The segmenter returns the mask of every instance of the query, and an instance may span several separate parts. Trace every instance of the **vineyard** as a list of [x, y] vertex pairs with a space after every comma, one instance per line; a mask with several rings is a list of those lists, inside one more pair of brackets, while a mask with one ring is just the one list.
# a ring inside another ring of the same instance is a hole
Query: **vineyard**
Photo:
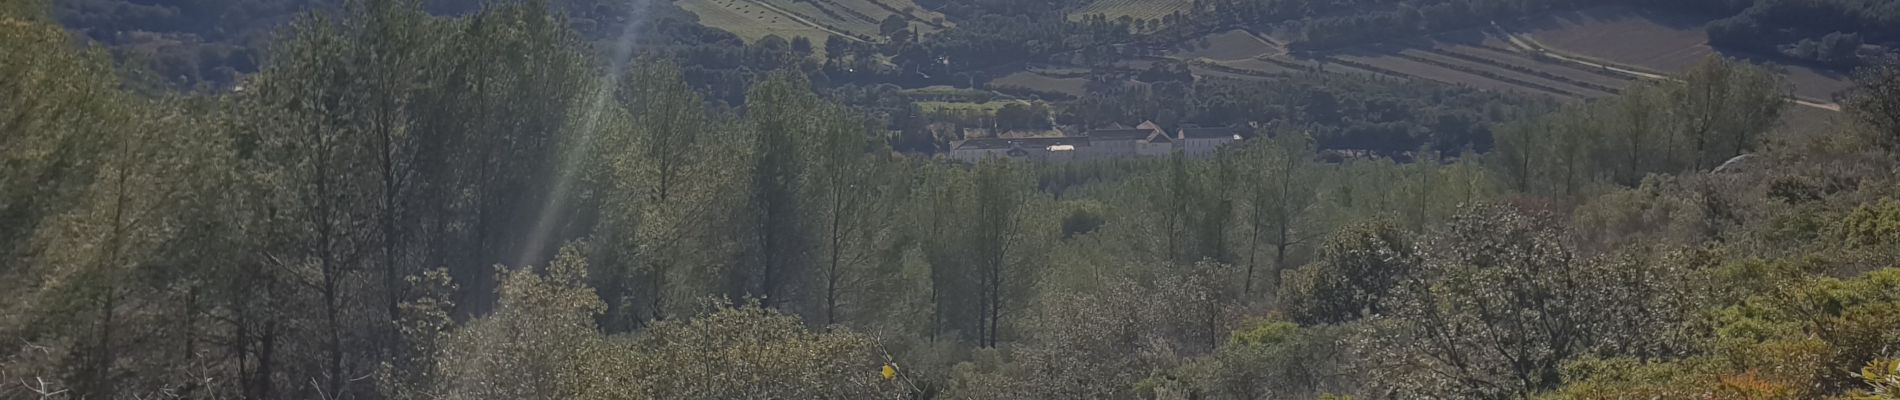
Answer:
[[912, 21], [911, 27], [927, 33], [952, 25], [942, 14], [923, 9], [910, 0], [680, 0], [677, 5], [699, 17], [703, 25], [728, 31], [748, 40], [756, 40], [768, 35], [784, 37], [806, 37], [816, 43], [823, 43], [827, 37], [834, 35], [865, 41], [876, 41], [881, 37], [879, 23], [892, 15], [903, 15]]
[[797, 37], [805, 37], [819, 44], [833, 32], [796, 20], [785, 14], [762, 7], [750, 0], [684, 0], [675, 4], [683, 9], [698, 16], [701, 24], [733, 33], [748, 41], [754, 41], [769, 35], [775, 35], [786, 38]]
[[1074, 96], [1078, 97], [1084, 95], [1089, 81], [1084, 78], [1070, 78], [1054, 77], [1030, 71], [1020, 71], [992, 80], [986, 85], [990, 89], [1005, 93], [1029, 95], [1041, 95]]
[[1087, 15], [1100, 15], [1109, 20], [1117, 20], [1125, 16], [1137, 20], [1158, 20], [1177, 11], [1186, 12], [1192, 5], [1192, 0], [1098, 0], [1071, 13], [1069, 18], [1078, 20]]
[[1283, 52], [1284, 50], [1253, 35], [1245, 30], [1237, 29], [1210, 35], [1178, 44], [1170, 56], [1178, 59], [1191, 60], [1203, 58], [1215, 61], [1235, 61], [1252, 59], [1265, 54], [1275, 54]]
[[1511, 28], [1522, 36], [1539, 44], [1561, 52], [1630, 68], [1667, 74], [1681, 73], [1706, 57], [1717, 54], [1744, 59], [1755, 63], [1771, 65], [1785, 71], [1788, 79], [1794, 84], [1796, 95], [1811, 101], [1825, 102], [1852, 85], [1847, 73], [1779, 61], [1747, 54], [1729, 54], [1710, 47], [1707, 33], [1702, 27], [1708, 19], [1637, 10], [1621, 7], [1600, 7], [1588, 10], [1553, 14], [1515, 24]]

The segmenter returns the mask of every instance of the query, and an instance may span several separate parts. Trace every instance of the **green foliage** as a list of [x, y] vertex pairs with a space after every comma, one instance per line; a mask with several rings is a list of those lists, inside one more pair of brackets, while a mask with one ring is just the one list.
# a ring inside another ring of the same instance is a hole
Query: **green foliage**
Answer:
[[1892, 359], [1877, 359], [1870, 362], [1858, 372], [1857, 376], [1863, 380], [1870, 388], [1864, 392], [1858, 392], [1850, 397], [1856, 400], [1889, 400], [1900, 398], [1900, 362]]
[[1408, 234], [1387, 223], [1367, 223], [1344, 228], [1333, 234], [1322, 246], [1313, 263], [1291, 273], [1286, 289], [1281, 294], [1281, 303], [1293, 320], [1305, 324], [1331, 324], [1347, 322], [1371, 315], [1382, 315], [1380, 302], [1392, 293], [1399, 283], [1410, 278], [1420, 261]]
[[837, 398], [898, 399], [909, 390], [899, 382], [887, 381], [878, 376], [889, 355], [879, 353], [877, 343], [870, 337], [842, 330], [822, 333], [809, 330], [796, 317], [753, 306], [726, 308], [687, 320], [671, 320], [657, 323], [631, 340], [628, 358], [598, 358], [589, 368], [596, 376], [625, 389], [599, 392], [594, 398], [630, 398], [729, 399], [750, 398]]
[[1805, 338], [1821, 342], [1819, 366], [1812, 370], [1795, 372], [1808, 374], [1803, 382], [1811, 382], [1825, 393], [1837, 393], [1857, 383], [1839, 371], [1854, 365], [1863, 365], [1881, 353], [1900, 344], [1900, 334], [1890, 328], [1900, 325], [1900, 270], [1890, 268], [1872, 272], [1864, 277], [1848, 280], [1828, 278], [1810, 279], [1753, 297], [1742, 304], [1724, 309], [1717, 316], [1717, 333], [1722, 340], [1743, 343]]
[[1255, 320], [1251, 329], [1235, 332], [1234, 340], [1207, 357], [1200, 358], [1167, 372], [1165, 376], [1177, 376], [1186, 383], [1190, 398], [1245, 399], [1299, 397], [1312, 396], [1328, 388], [1327, 377], [1344, 372], [1339, 359], [1344, 353], [1343, 343], [1336, 340], [1339, 330], [1331, 328], [1302, 329], [1288, 322]]
[[[1356, 79], [1148, 85], [1092, 97], [1056, 114], [1072, 123], [1157, 118], [1168, 124], [1255, 122], [1271, 127], [1208, 158], [1172, 157], [1049, 166], [999, 160], [967, 165], [892, 154], [883, 123], [909, 118], [895, 88], [833, 88], [781, 42], [728, 54], [696, 47], [633, 62], [592, 58], [578, 33], [541, 1], [499, 2], [460, 17], [432, 17], [418, 1], [363, 1], [299, 20], [261, 71], [230, 92], [158, 99], [128, 91], [101, 49], [77, 48], [28, 1], [0, 7], [0, 90], [0, 146], [0, 330], [0, 397], [139, 398], [1215, 398], [1794, 398], [1892, 395], [1891, 350], [1900, 346], [1900, 274], [1890, 267], [1900, 219], [1888, 162], [1844, 145], [1854, 140], [1758, 147], [1781, 102], [1777, 80], [1724, 60], [1699, 66], [1685, 81], [1662, 83], [1500, 131], [1498, 153], [1479, 156], [1487, 126], [1541, 110], [1541, 104], [1497, 104], [1508, 97]], [[1067, 36], [1055, 3], [983, 2], [945, 9], [955, 14], [1019, 9], [1034, 19], [978, 18], [922, 41], [878, 49], [842, 43], [822, 77], [885, 57], [906, 75], [937, 75], [991, 58], [1075, 47]], [[767, 72], [708, 73], [732, 65], [787, 67], [740, 95], [734, 89]], [[1695, 172], [1750, 151], [1771, 167]], [[1007, 125], [1040, 126], [1048, 110], [1008, 106]], [[1441, 26], [1446, 10], [1432, 3], [1409, 26]], [[1539, 7], [1535, 2], [1475, 13], [1502, 16]], [[818, 97], [819, 91], [873, 105], [848, 107]], [[1155, 33], [1200, 22], [1139, 23]], [[1245, 1], [1197, 5], [1243, 14]]]
[[591, 325], [593, 317], [604, 310], [604, 304], [586, 284], [586, 263], [577, 246], [566, 246], [558, 258], [543, 271], [527, 268], [501, 271], [498, 305], [494, 314], [468, 323], [448, 335], [435, 361], [440, 378], [436, 380], [432, 397], [456, 399], [512, 398], [584, 398], [600, 378], [588, 370], [602, 353], [611, 351], [604, 337], [597, 334]]
[[1270, 320], [1256, 320], [1243, 324], [1243, 328], [1233, 331], [1229, 344], [1239, 346], [1266, 346], [1277, 345], [1289, 341], [1294, 333], [1298, 332], [1299, 326], [1290, 322]]
[[1582, 361], [1565, 368], [1570, 383], [1550, 397], [1570, 399], [1598, 399], [1660, 396], [1666, 398], [1700, 397], [1782, 399], [1817, 398], [1880, 387], [1879, 378], [1853, 374], [1852, 366], [1880, 366], [1876, 357], [1900, 342], [1891, 328], [1900, 322], [1900, 297], [1894, 290], [1900, 270], [1884, 269], [1856, 279], [1808, 278], [1773, 288], [1733, 306], [1724, 307], [1712, 315], [1713, 333], [1710, 352], [1686, 358], [1644, 362], [1632, 357]]
[[1857, 85], [1848, 105], [1848, 111], [1875, 134], [1874, 142], [1890, 152], [1900, 151], [1900, 58], [1890, 57], [1862, 70], [1856, 78]]
[[1521, 192], [1574, 196], [1592, 192], [1599, 182], [1633, 186], [1649, 174], [1708, 170], [1735, 156], [1756, 150], [1763, 135], [1771, 130], [1787, 105], [1785, 80], [1769, 72], [1739, 61], [1713, 57], [1695, 66], [1679, 81], [1637, 86], [1612, 100], [1573, 107], [1553, 115], [1504, 127], [1496, 133], [1497, 152], [1494, 165], [1513, 187]]
[[593, 317], [606, 308], [587, 283], [585, 261], [578, 246], [568, 246], [545, 272], [526, 269], [503, 272], [500, 305], [494, 314], [470, 322], [450, 333], [435, 361], [441, 375], [430, 397], [458, 399], [507, 398], [565, 398], [588, 399], [643, 398], [721, 399], [788, 396], [798, 398], [896, 398], [907, 390], [876, 375], [886, 356], [877, 352], [877, 343], [866, 336], [840, 331], [821, 333], [808, 330], [797, 318], [756, 306], [724, 307], [701, 316], [657, 322], [633, 337], [608, 337], [593, 330]]
[[1395, 374], [1382, 384], [1399, 393], [1442, 396], [1521, 397], [1552, 389], [1563, 382], [1560, 366], [1583, 354], [1658, 356], [1680, 351], [1681, 330], [1695, 317], [1698, 305], [1686, 288], [1698, 288], [1691, 264], [1635, 258], [1584, 259], [1564, 240], [1565, 232], [1548, 214], [1502, 205], [1475, 205], [1426, 240], [1417, 272], [1402, 277], [1393, 293], [1383, 298], [1380, 307], [1387, 314], [1368, 322], [1374, 367]]
[[[1138, 382], [1156, 369], [1171, 366], [1183, 355], [1207, 354], [1219, 343], [1236, 315], [1237, 288], [1231, 284], [1238, 271], [1218, 264], [1203, 263], [1164, 273], [1151, 287], [1121, 278], [1096, 291], [1051, 293], [1040, 297], [1020, 325], [1029, 334], [1009, 349], [1007, 364], [993, 365], [967, 364], [959, 367], [948, 389], [950, 398], [972, 399], [1111, 398], [1135, 394]], [[1100, 349], [1122, 349], [1109, 353]]]
[[1826, 236], [1846, 247], [1887, 248], [1900, 244], [1900, 201], [1884, 199], [1876, 203], [1861, 205], [1829, 227]]

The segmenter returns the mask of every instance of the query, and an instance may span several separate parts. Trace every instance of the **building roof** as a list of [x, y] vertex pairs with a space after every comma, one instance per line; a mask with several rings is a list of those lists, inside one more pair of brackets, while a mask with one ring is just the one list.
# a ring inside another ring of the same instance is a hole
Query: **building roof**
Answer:
[[1091, 138], [1087, 137], [1040, 137], [1036, 138], [1029, 138], [1013, 139], [1011, 140], [1027, 147], [1047, 148], [1045, 147], [1064, 145], [1080, 147], [1088, 147], [1091, 143]]
[[958, 150], [1000, 149], [1011, 148], [1011, 139], [987, 138], [979, 138], [966, 140], [956, 143], [953, 149]]
[[1147, 138], [1159, 131], [1148, 129], [1099, 129], [1088, 132], [1088, 137], [1100, 140], [1139, 140]]
[[1180, 131], [1179, 137], [1183, 139], [1237, 139], [1243, 131], [1237, 126], [1225, 127], [1199, 128], [1198, 127], [1182, 128]]
[[1071, 146], [1075, 148], [1086, 147], [1090, 145], [1090, 137], [1040, 137], [1038, 138], [983, 138], [966, 140], [956, 144], [952, 149], [959, 150], [974, 150], [1005, 149], [1016, 147], [1046, 149], [1052, 146]]
[[1155, 130], [1159, 131], [1164, 130], [1161, 126], [1151, 121], [1145, 121], [1135, 127], [1137, 129], [1142, 129]]

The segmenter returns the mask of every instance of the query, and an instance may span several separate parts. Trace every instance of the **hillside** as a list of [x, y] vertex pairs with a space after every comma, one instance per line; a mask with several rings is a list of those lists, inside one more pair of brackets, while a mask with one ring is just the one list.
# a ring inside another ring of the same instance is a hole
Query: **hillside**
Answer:
[[[79, 9], [25, 0], [0, 2], [0, 344], [0, 399], [329, 399], [1406, 400], [1900, 400], [1900, 58], [1881, 59], [1891, 7], [1877, 0], [1701, 1], [1628, 8], [1554, 0], [1204, 0], [1161, 21], [1071, 15], [1087, 6], [1136, 4], [1079, 0], [915, 0], [916, 10], [889, 0], [680, 0], [628, 15], [607, 2], [354, 0], [340, 4], [261, 1], [254, 22], [217, 20], [242, 1], [84, 1]], [[1828, 68], [1866, 66], [1852, 81], [1823, 84], [1755, 60]], [[206, 77], [152, 78], [214, 62], [230, 87]], [[1727, 7], [1697, 35], [1694, 7]], [[152, 70], [139, 58], [151, 47], [176, 56]], [[273, 23], [302, 6], [322, 12]]]

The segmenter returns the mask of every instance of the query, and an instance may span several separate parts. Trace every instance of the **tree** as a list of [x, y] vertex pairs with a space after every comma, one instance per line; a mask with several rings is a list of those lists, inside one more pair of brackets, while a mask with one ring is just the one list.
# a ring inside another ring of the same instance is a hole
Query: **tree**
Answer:
[[1555, 387], [1561, 380], [1559, 366], [1588, 347], [1589, 306], [1582, 298], [1595, 282], [1561, 240], [1561, 228], [1545, 216], [1500, 205], [1479, 205], [1468, 209], [1427, 242], [1418, 272], [1404, 277], [1379, 307], [1390, 311], [1389, 330], [1378, 334], [1381, 364], [1407, 372], [1391, 385], [1403, 394], [1483, 397], [1518, 397]]
[[813, 95], [801, 79], [786, 73], [779, 73], [752, 89], [748, 96], [752, 151], [749, 155], [748, 173], [746, 230], [753, 236], [749, 241], [752, 257], [747, 269], [731, 277], [736, 286], [729, 289], [733, 298], [757, 298], [768, 308], [788, 304], [807, 265], [804, 225], [799, 213], [805, 210], [799, 199], [802, 169], [797, 149], [799, 138], [813, 132]]
[[1281, 293], [1281, 301], [1293, 321], [1308, 325], [1345, 323], [1369, 316], [1386, 314], [1381, 301], [1393, 293], [1400, 282], [1410, 278], [1420, 261], [1409, 235], [1389, 223], [1373, 222], [1346, 227], [1335, 233], [1322, 245], [1314, 261], [1291, 275], [1287, 286]]
[[1248, 254], [1244, 292], [1251, 294], [1259, 262], [1258, 258], [1264, 249], [1273, 249], [1273, 269], [1266, 274], [1277, 285], [1279, 273], [1289, 267], [1290, 253], [1294, 247], [1320, 235], [1308, 219], [1317, 203], [1317, 170], [1312, 164], [1313, 152], [1311, 138], [1300, 134], [1284, 133], [1270, 140], [1255, 144], [1244, 150], [1250, 166], [1243, 184], [1247, 212]]
[[871, 337], [843, 329], [820, 332], [807, 330], [797, 317], [754, 306], [723, 308], [689, 319], [658, 322], [631, 344], [631, 354], [623, 358], [603, 357], [594, 359], [592, 364], [580, 364], [594, 377], [605, 378], [602, 387], [621, 389], [615, 391], [601, 390], [594, 395], [602, 399], [623, 397], [696, 399], [821, 398], [902, 399], [911, 389], [901, 382], [880, 378], [878, 366], [887, 365], [890, 355], [881, 352], [879, 343]]
[[891, 37], [909, 28], [909, 20], [902, 15], [898, 14], [892, 14], [881, 21], [879, 25], [881, 36]]
[[626, 353], [606, 354], [615, 350], [593, 328], [593, 317], [605, 310], [604, 304], [586, 284], [586, 261], [577, 245], [563, 247], [560, 255], [544, 269], [525, 267], [499, 270], [499, 298], [495, 314], [473, 321], [448, 334], [433, 362], [440, 375], [434, 382], [431, 397], [454, 399], [515, 398], [588, 398], [590, 389], [600, 390], [599, 377], [585, 368], [601, 359]]
[[827, 59], [834, 60], [844, 59], [848, 54], [851, 44], [848, 39], [835, 35], [829, 35], [825, 41], [823, 50]]
[[797, 36], [792, 39], [790, 43], [790, 47], [793, 52], [802, 55], [808, 56], [812, 54], [814, 49], [811, 39], [805, 36]]
[[870, 141], [861, 118], [837, 106], [821, 107], [816, 116], [820, 121], [814, 136], [808, 136], [803, 142], [810, 157], [806, 182], [801, 186], [808, 205], [813, 237], [820, 238], [814, 247], [819, 253], [822, 291], [821, 320], [827, 326], [843, 322], [843, 308], [856, 300], [854, 291], [861, 289], [877, 277], [877, 271], [870, 270], [873, 260], [892, 234], [881, 224], [891, 211], [887, 192], [891, 185], [885, 178], [886, 161], [881, 156], [889, 153]]
[[1876, 133], [1875, 142], [1883, 148], [1892, 151], [1900, 150], [1900, 58], [1891, 57], [1861, 70], [1856, 75], [1856, 86], [1848, 102], [1848, 111], [1858, 120]]
[[719, 200], [719, 194], [730, 191], [734, 179], [718, 170], [732, 163], [731, 127], [715, 123], [706, 114], [702, 98], [686, 85], [679, 67], [665, 61], [652, 61], [633, 68], [620, 91], [622, 100], [615, 108], [626, 114], [627, 119], [609, 121], [602, 137], [594, 183], [603, 194], [599, 203], [602, 217], [594, 229], [590, 265], [594, 266], [593, 278], [608, 306], [603, 325], [611, 331], [631, 329], [646, 319], [660, 319], [685, 309], [674, 306], [714, 292], [706, 282], [709, 270], [728, 259], [716, 229], [727, 224], [730, 202]]
[[1786, 83], [1782, 78], [1759, 68], [1718, 56], [1712, 56], [1685, 72], [1681, 85], [1668, 97], [1675, 105], [1683, 134], [1689, 141], [1693, 154], [1691, 170], [1711, 168], [1732, 156], [1752, 151], [1758, 137], [1774, 125], [1788, 105]]
[[1029, 215], [1025, 212], [1031, 199], [1028, 190], [1033, 187], [1024, 174], [1006, 160], [990, 160], [978, 165], [972, 180], [972, 204], [969, 231], [969, 255], [974, 261], [981, 296], [977, 327], [979, 340], [985, 347], [995, 347], [999, 342], [1002, 319], [1011, 302], [1019, 301], [1018, 292], [1028, 284], [1017, 280], [1031, 275], [1024, 257], [1027, 227], [1025, 221]]

